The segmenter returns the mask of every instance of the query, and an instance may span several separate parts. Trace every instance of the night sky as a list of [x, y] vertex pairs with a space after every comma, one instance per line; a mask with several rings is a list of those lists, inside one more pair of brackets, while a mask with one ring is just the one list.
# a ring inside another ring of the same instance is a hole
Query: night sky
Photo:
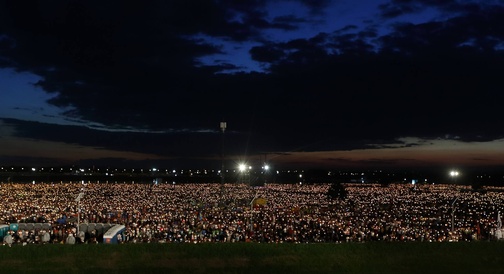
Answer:
[[[394, 0], [347, 0], [335, 1], [317, 0], [263, 1], [259, 0], [101, 1], [0, 1], [0, 165], [50, 166], [70, 164], [127, 167], [189, 167], [220, 168], [222, 147], [228, 168], [242, 160], [258, 163], [264, 159], [279, 167], [312, 168], [407, 168], [495, 167], [504, 164], [504, 1]], [[221, 120], [228, 123], [224, 134], [218, 129]]]

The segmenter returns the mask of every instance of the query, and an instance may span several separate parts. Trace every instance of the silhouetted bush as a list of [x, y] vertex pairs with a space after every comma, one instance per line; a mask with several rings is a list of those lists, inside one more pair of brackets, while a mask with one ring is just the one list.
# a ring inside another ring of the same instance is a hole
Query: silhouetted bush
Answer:
[[332, 183], [327, 193], [328, 197], [332, 199], [345, 199], [347, 196], [347, 192], [344, 186], [339, 182], [336, 182]]

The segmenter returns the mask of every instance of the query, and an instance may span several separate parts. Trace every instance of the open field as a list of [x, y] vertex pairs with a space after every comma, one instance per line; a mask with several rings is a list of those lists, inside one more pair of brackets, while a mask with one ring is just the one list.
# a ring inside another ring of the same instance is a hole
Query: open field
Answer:
[[399, 243], [371, 242], [369, 243], [323, 244], [262, 244], [250, 243], [176, 244], [70, 245], [54, 245], [0, 246], [0, 267], [2, 273], [290, 273], [450, 273], [501, 273], [504, 269], [504, 242], [414, 243]]

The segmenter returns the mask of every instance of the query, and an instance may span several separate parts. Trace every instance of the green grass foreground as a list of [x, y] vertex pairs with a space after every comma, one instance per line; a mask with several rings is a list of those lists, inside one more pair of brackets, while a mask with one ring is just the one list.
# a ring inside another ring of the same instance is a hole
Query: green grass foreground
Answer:
[[77, 245], [58, 245], [0, 246], [0, 273], [173, 273], [430, 273], [504, 273], [504, 242], [440, 243], [394, 243], [372, 242], [370, 243], [326, 244], [259, 244], [255, 243], [173, 244]]

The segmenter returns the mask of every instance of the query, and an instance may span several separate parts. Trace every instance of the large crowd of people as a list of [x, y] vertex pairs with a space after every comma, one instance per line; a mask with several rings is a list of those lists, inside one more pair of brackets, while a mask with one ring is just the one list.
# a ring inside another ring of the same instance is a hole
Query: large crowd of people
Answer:
[[[103, 238], [104, 224], [122, 224], [126, 227], [121, 243], [175, 242], [180, 243], [222, 242], [298, 243], [326, 243], [388, 241], [425, 241], [429, 242], [491, 240], [494, 230], [501, 225], [498, 213], [504, 204], [504, 191], [474, 192], [464, 186], [450, 185], [430, 185], [392, 184], [387, 186], [364, 184], [344, 184], [347, 195], [343, 198], [328, 198], [329, 184], [308, 185], [304, 184], [267, 184], [261, 187], [253, 187], [242, 184], [188, 184], [80, 183], [44, 183], [32, 184], [10, 183], [0, 185], [0, 224], [44, 223], [51, 226], [34, 226], [9, 232], [14, 244], [43, 243], [65, 243], [70, 235], [74, 235], [77, 243], [101, 243]], [[79, 232], [78, 224], [95, 224], [96, 229]], [[84, 193], [79, 202], [76, 198], [79, 193]]]

